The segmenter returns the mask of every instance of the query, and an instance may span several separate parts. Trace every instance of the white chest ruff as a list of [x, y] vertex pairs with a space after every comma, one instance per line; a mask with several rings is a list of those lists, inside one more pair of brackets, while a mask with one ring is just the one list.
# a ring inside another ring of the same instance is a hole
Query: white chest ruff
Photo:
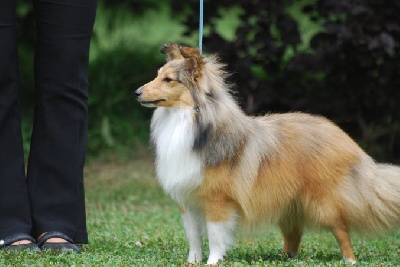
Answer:
[[200, 184], [202, 180], [202, 173], [203, 165], [200, 158], [192, 149], [194, 137], [194, 129], [191, 109], [157, 108], [153, 115], [151, 127], [152, 129], [151, 135], [156, 149], [156, 169], [158, 180], [165, 191], [174, 199], [183, 206], [188, 197]]

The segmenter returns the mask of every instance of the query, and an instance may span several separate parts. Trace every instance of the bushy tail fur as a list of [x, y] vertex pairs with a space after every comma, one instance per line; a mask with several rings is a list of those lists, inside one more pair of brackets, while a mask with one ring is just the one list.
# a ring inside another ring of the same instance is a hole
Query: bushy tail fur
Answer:
[[396, 224], [400, 223], [400, 167], [392, 165], [386, 164], [378, 164], [377, 167], [378, 176], [373, 181], [373, 196], [371, 196], [371, 200], [375, 203], [375, 210], [376, 218], [381, 222], [382, 228], [388, 228]]
[[347, 211], [350, 216], [351, 220], [350, 224], [353, 229], [358, 232], [367, 232], [378, 233], [400, 224], [400, 167], [388, 164], [377, 164], [368, 158], [367, 163], [361, 164], [361, 168], [357, 172], [359, 173], [354, 178], [359, 180], [355, 184], [358, 188], [351, 192], [347, 191], [346, 193], [352, 203], [348, 206]]

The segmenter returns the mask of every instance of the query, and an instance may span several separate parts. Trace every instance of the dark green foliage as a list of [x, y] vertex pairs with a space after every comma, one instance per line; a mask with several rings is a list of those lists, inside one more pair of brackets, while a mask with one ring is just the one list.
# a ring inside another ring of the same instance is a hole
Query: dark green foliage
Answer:
[[[335, 121], [374, 157], [380, 161], [400, 162], [400, 101], [400, 2], [392, 0], [288, 0], [252, 1], [226, 0], [216, 1], [206, 0], [204, 12], [205, 26], [204, 51], [211, 53], [217, 52], [233, 74], [230, 79], [237, 85], [237, 95], [245, 111], [250, 114], [270, 112], [302, 111], [321, 114]], [[163, 63], [163, 57], [158, 52], [158, 47], [164, 42], [180, 42], [196, 45], [198, 26], [199, 0], [181, 1], [154, 1], [132, 0], [122, 1], [100, 0], [93, 40], [90, 67], [90, 98], [89, 113], [90, 133], [89, 152], [93, 155], [105, 149], [128, 148], [148, 139], [148, 126], [151, 110], [140, 107], [131, 94], [137, 87], [153, 78], [157, 67]], [[18, 0], [17, 10], [20, 45], [21, 96], [23, 107], [23, 118], [24, 140], [28, 145], [34, 95], [32, 64], [35, 35], [33, 19], [33, 11], [30, 0]], [[222, 27], [220, 22], [227, 18], [235, 17]], [[181, 23], [186, 25], [186, 34], [189, 38], [182, 36], [184, 29]], [[149, 29], [140, 30], [147, 25], [158, 25]]]
[[126, 148], [130, 150], [138, 144], [137, 142], [145, 142], [148, 138], [148, 133], [149, 129], [148, 122], [150, 118], [152, 110], [143, 108], [139, 105], [134, 97], [134, 92], [140, 85], [145, 83], [152, 79], [156, 71], [157, 60], [150, 54], [143, 54], [139, 51], [133, 51], [123, 48], [116, 51], [103, 51], [91, 65], [89, 80], [90, 80], [89, 96], [89, 124], [90, 134], [89, 151], [94, 152], [117, 148], [121, 149]]

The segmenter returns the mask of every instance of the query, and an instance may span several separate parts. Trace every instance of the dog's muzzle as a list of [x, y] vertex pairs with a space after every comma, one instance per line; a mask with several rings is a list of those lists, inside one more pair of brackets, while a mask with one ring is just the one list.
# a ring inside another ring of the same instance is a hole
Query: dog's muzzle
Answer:
[[137, 100], [138, 100], [140, 104], [146, 107], [157, 107], [157, 105], [159, 102], [166, 101], [165, 99], [159, 99], [147, 101], [146, 100], [142, 98], [142, 91], [143, 87], [141, 87], [135, 91], [135, 95]]

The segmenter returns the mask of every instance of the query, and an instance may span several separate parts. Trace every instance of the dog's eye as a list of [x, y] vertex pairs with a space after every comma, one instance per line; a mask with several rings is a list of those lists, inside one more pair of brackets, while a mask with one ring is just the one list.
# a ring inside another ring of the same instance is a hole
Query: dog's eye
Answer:
[[168, 83], [172, 81], [172, 79], [168, 77], [165, 77], [163, 80], [163, 81]]

